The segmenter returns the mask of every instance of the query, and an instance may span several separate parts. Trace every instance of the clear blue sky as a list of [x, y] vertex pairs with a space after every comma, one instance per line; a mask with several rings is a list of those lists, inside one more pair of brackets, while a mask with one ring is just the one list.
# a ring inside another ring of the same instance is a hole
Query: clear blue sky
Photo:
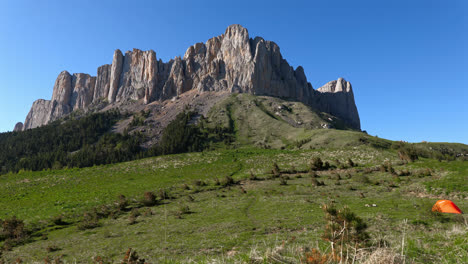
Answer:
[[182, 55], [190, 45], [224, 33], [226, 26], [239, 23], [248, 29], [251, 37], [258, 36], [275, 41], [280, 47], [284, 58], [294, 67], [302, 65], [310, 82], [316, 88], [341, 76], [352, 83], [362, 126], [369, 134], [394, 140], [460, 142], [468, 144], [468, 10], [467, 0], [437, 1], [426, 0], [418, 1], [361, 1], [357, 0], [332, 1], [139, 1], [42, 1], [0, 0], [0, 131], [11, 131], [15, 123], [24, 119], [35, 99], [51, 99], [53, 84], [58, 74], [63, 70], [96, 74], [97, 67], [103, 64], [111, 63], [113, 52], [117, 48], [123, 51], [134, 48], [155, 50], [158, 58], [165, 60]]

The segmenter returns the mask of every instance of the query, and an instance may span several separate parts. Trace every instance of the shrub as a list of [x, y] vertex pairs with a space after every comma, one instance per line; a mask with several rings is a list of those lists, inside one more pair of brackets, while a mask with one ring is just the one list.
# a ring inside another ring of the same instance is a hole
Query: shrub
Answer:
[[93, 212], [88, 212], [84, 213], [82, 221], [78, 223], [77, 227], [79, 230], [83, 230], [95, 228], [99, 226], [99, 220], [97, 214]]
[[52, 223], [56, 225], [62, 226], [63, 225], [67, 225], [68, 223], [63, 220], [63, 216], [61, 215], [59, 215], [52, 218]]
[[222, 184], [221, 183], [219, 179], [220, 178], [215, 178], [214, 181], [214, 185], [218, 186]]
[[402, 170], [398, 173], [396, 174], [399, 176], [410, 176], [411, 174], [411, 172], [409, 170], [405, 169], [406, 170]]
[[319, 171], [324, 169], [324, 164], [320, 157], [314, 157], [312, 160], [312, 162], [310, 168], [312, 171], [317, 170]]
[[182, 214], [190, 214], [191, 212], [190, 208], [188, 207], [190, 206], [184, 205], [179, 207], [179, 212]]
[[160, 200], [163, 200], [170, 199], [170, 197], [168, 193], [165, 189], [159, 189], [157, 195]]
[[234, 185], [235, 183], [234, 179], [230, 176], [226, 176], [223, 181], [222, 184], [223, 186], [227, 186]]
[[122, 194], [121, 193], [118, 197], [117, 204], [118, 209], [122, 211], [125, 210], [125, 209], [128, 205], [128, 201], [126, 197]]
[[125, 254], [125, 255], [121, 263], [122, 264], [143, 264], [145, 263], [145, 259], [143, 259], [139, 258], [137, 252], [133, 250], [131, 249], [133, 248], [129, 248]]
[[280, 185], [287, 185], [287, 183], [288, 177], [284, 176], [281, 176], [280, 179]]
[[12, 242], [18, 243], [22, 241], [27, 238], [28, 234], [27, 230], [26, 230], [24, 222], [16, 217], [17, 216], [13, 216], [12, 218], [1, 221], [2, 231], [1, 229], [0, 238], [2, 238], [8, 240], [12, 240]]
[[340, 262], [340, 258], [337, 254], [333, 254], [333, 252], [325, 253], [320, 252], [318, 249], [313, 248], [313, 249], [305, 251], [304, 255], [301, 259], [301, 263], [312, 264], [317, 264], [334, 263], [338, 263]]
[[148, 206], [153, 206], [157, 204], [156, 197], [154, 193], [149, 191], [148, 191], [144, 193], [144, 196], [142, 201], [143, 205]]
[[251, 171], [250, 170], [249, 180], [253, 181], [258, 180], [258, 179], [255, 174]]
[[357, 216], [346, 206], [341, 209], [337, 209], [332, 205], [323, 205], [322, 208], [325, 213], [325, 218], [327, 222], [322, 238], [327, 241], [334, 243], [337, 247], [341, 244], [348, 244], [357, 247], [365, 245], [369, 239], [369, 235], [366, 231], [368, 226], [361, 218]]
[[61, 249], [56, 245], [49, 245], [46, 247], [46, 251], [49, 252], [53, 252], [58, 251]]
[[415, 174], [419, 177], [431, 176], [432, 174], [432, 173], [431, 169], [427, 168], [425, 169], [421, 169], [415, 172]]
[[348, 164], [348, 166], [353, 167], [357, 166], [356, 165], [352, 160], [351, 158], [348, 158], [347, 162]]
[[189, 207], [190, 206], [185, 205], [181, 205], [177, 211], [175, 213], [176, 218], [182, 219], [182, 217], [183, 215], [192, 213]]
[[138, 217], [139, 215], [140, 217], [140, 213], [138, 209], [137, 208], [133, 208], [129, 216], [129, 225], [132, 225], [136, 223], [138, 221], [136, 221]]
[[279, 167], [276, 162], [273, 165], [272, 173], [274, 177], [279, 177], [281, 174]]
[[147, 217], [153, 215], [154, 213], [150, 208], [146, 208], [143, 212], [143, 216]]
[[359, 176], [355, 177], [356, 181], [366, 184], [371, 184], [371, 181], [367, 176], [363, 175], [357, 175]]
[[315, 178], [312, 178], [311, 180], [311, 184], [314, 186], [323, 186], [325, 185], [323, 181], [319, 181]]
[[206, 186], [206, 182], [205, 182], [201, 180], [197, 179], [198, 180], [194, 180], [193, 183], [195, 186], [200, 186], [200, 187], [202, 186]]

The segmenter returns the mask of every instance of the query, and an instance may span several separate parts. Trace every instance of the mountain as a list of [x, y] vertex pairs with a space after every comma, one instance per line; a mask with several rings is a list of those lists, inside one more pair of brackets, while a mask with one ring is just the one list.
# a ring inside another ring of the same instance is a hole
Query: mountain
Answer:
[[230, 25], [223, 35], [209, 39], [206, 43], [197, 43], [187, 49], [183, 58], [177, 57], [167, 62], [158, 60], [154, 51], [143, 51], [134, 49], [123, 54], [119, 49], [114, 52], [112, 64], [108, 64], [98, 67], [96, 76], [82, 73], [71, 74], [64, 70], [56, 79], [51, 100], [40, 99], [34, 102], [23, 124], [19, 123], [15, 126], [15, 131], [31, 129], [61, 118], [77, 110], [88, 112], [131, 105], [133, 110], [143, 108], [148, 105], [166, 102], [170, 99], [179, 100], [179, 97], [189, 92], [194, 97], [208, 93], [246, 93], [254, 95], [266, 95], [301, 102], [316, 110], [330, 114], [342, 120], [352, 129], [360, 130], [360, 121], [351, 84], [342, 78], [328, 83], [316, 91], [308, 81], [301, 66], [293, 69], [281, 55], [279, 46], [271, 41], [267, 41], [260, 37], [250, 38], [247, 29], [239, 25]]

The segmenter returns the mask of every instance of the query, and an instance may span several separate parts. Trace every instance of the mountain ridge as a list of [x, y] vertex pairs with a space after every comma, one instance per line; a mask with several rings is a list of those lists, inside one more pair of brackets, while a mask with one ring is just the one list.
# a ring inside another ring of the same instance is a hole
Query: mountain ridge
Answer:
[[230, 25], [223, 34], [210, 39], [205, 43], [197, 43], [189, 47], [182, 58], [176, 57], [165, 63], [161, 59], [157, 60], [156, 54], [153, 50], [143, 51], [136, 49], [122, 53], [119, 49], [114, 52], [112, 63], [98, 67], [96, 76], [82, 73], [71, 74], [66, 71], [62, 71], [55, 82], [51, 100], [40, 99], [35, 101], [23, 124], [19, 123], [15, 126], [15, 131], [19, 131], [34, 128], [58, 119], [76, 110], [88, 111], [94, 105], [105, 102], [112, 108], [133, 100], [144, 105], [157, 101], [163, 101], [177, 97], [191, 90], [196, 90], [197, 93], [214, 92], [247, 93], [255, 95], [265, 95], [290, 99], [302, 102], [317, 110], [331, 114], [343, 120], [352, 128], [360, 130], [360, 121], [351, 84], [342, 78], [328, 83], [316, 91], [308, 81], [301, 66], [293, 69], [282, 56], [278, 45], [271, 41], [267, 41], [260, 37], [250, 38], [247, 29], [239, 25]]

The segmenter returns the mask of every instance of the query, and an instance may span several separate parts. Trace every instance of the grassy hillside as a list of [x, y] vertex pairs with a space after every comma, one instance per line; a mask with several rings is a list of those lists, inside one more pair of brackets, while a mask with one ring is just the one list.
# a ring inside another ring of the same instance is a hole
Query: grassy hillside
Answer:
[[[130, 247], [149, 263], [304, 263], [330, 257], [331, 244], [321, 237], [329, 226], [322, 205], [327, 204], [341, 208], [346, 206], [367, 224], [370, 238], [358, 251], [356, 245], [342, 247], [359, 262], [372, 263], [387, 256], [397, 263], [468, 263], [467, 218], [459, 215], [444, 215], [430, 212], [432, 205], [439, 199], [452, 199], [464, 212], [468, 210], [467, 160], [468, 146], [462, 144], [393, 142], [348, 129], [340, 120], [323, 113], [319, 113], [300, 103], [275, 98], [238, 94], [216, 104], [204, 118], [191, 114], [183, 115], [182, 127], [191, 123], [190, 129], [182, 129], [174, 123], [171, 131], [162, 134], [169, 142], [187, 139], [186, 131], [198, 131], [194, 140], [209, 146], [204, 152], [160, 156], [127, 162], [90, 167], [0, 174], [0, 248], [0, 259], [10, 264], [19, 258], [26, 263], [61, 261], [81, 263], [120, 263]], [[317, 157], [324, 161], [321, 169]]]
[[[3, 252], [3, 258], [10, 261], [19, 257], [25, 261], [40, 261], [48, 255], [51, 259], [60, 255], [65, 260], [87, 263], [97, 256], [114, 261], [121, 260], [126, 250], [131, 247], [150, 263], [169, 262], [210, 262], [214, 259], [220, 262], [249, 261], [254, 258], [267, 260], [273, 253], [284, 259], [292, 258], [299, 261], [301, 248], [318, 246], [325, 250], [328, 245], [320, 239], [326, 222], [320, 206], [325, 203], [333, 202], [339, 206], [346, 205], [369, 223], [373, 246], [385, 242], [385, 247], [399, 253], [404, 232], [406, 237], [404, 252], [408, 262], [425, 263], [456, 262], [467, 261], [466, 242], [467, 228], [461, 217], [430, 214], [431, 205], [439, 198], [451, 198], [463, 211], [468, 209], [466, 184], [453, 189], [450, 184], [455, 179], [461, 181], [466, 180], [467, 163], [462, 161], [442, 162], [424, 159], [410, 164], [402, 163], [394, 151], [376, 149], [365, 144], [359, 147], [313, 150], [282, 150], [242, 149], [171, 155], [91, 168], [9, 174], [0, 177], [0, 193], [1, 219], [15, 215], [25, 220], [27, 227], [37, 227], [27, 243]], [[113, 207], [120, 193], [127, 197], [129, 203], [121, 212], [100, 219], [97, 227], [83, 230], [78, 228], [83, 220], [83, 212], [103, 211], [103, 205]], [[308, 168], [313, 157], [320, 157], [338, 168], [317, 172], [319, 182], [323, 181], [324, 186], [315, 186]], [[145, 206], [141, 201], [146, 191], [152, 191], [158, 196], [162, 189], [168, 194], [155, 205]], [[381, 171], [379, 165], [392, 163], [397, 175]], [[287, 183], [270, 173], [276, 162]], [[350, 168], [346, 163], [349, 157], [359, 166]], [[410, 176], [396, 176], [406, 170], [410, 172]], [[235, 183], [227, 184], [228, 175], [234, 178]], [[62, 224], [53, 218], [62, 214]], [[281, 251], [273, 252], [277, 246], [284, 246]], [[430, 175], [426, 175], [424, 168], [431, 168]]]
[[[347, 128], [342, 121], [328, 114], [315, 111], [309, 107], [299, 102], [286, 101], [278, 98], [261, 96], [255, 96], [247, 94], [233, 94], [228, 98], [217, 104], [209, 111], [206, 120], [209, 126], [218, 126], [227, 127], [232, 126], [236, 135], [236, 143], [239, 145], [253, 145], [265, 148], [279, 148], [294, 147], [302, 141], [305, 143], [314, 138], [314, 142], [304, 146], [308, 148], [316, 143], [321, 147], [327, 147], [328, 143], [323, 141], [319, 136], [325, 134], [319, 128], [332, 128], [345, 129]], [[341, 146], [350, 142], [350, 137], [343, 142], [340, 138], [340, 131], [335, 135], [326, 134], [326, 137], [331, 138], [337, 137], [339, 140], [334, 142], [331, 146]], [[352, 134], [348, 132], [344, 132], [347, 138]]]

